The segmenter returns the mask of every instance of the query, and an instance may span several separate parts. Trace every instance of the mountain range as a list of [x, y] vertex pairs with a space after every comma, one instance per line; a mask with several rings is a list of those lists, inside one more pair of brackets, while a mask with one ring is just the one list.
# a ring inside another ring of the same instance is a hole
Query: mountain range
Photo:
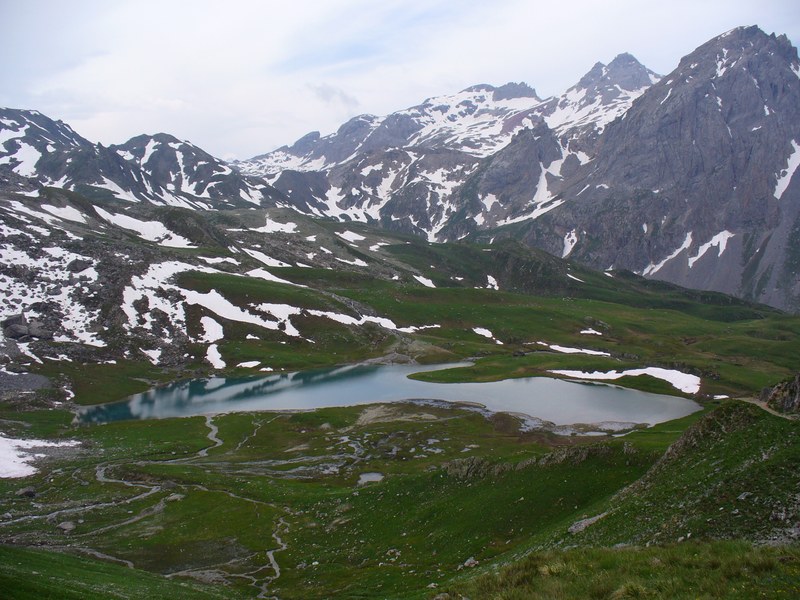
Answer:
[[345, 122], [333, 135], [308, 134], [294, 143], [248, 160], [228, 164], [186, 141], [164, 134], [138, 136], [123, 144], [106, 147], [84, 139], [65, 124], [30, 110], [0, 109], [0, 193], [43, 199], [46, 187], [74, 192], [108, 213], [108, 202], [122, 201], [133, 213], [151, 206], [187, 208], [200, 215], [208, 211], [282, 207], [310, 216], [368, 223], [392, 232], [419, 235], [432, 242], [470, 240], [491, 243], [508, 237], [597, 269], [625, 270], [690, 287], [719, 291], [793, 311], [800, 308], [800, 184], [792, 177], [800, 163], [800, 66], [796, 49], [785, 36], [768, 35], [756, 27], [740, 27], [712, 39], [684, 57], [672, 72], [660, 77], [625, 53], [606, 64], [598, 63], [562, 95], [542, 100], [528, 84], [478, 85], [384, 116], [362, 115]]

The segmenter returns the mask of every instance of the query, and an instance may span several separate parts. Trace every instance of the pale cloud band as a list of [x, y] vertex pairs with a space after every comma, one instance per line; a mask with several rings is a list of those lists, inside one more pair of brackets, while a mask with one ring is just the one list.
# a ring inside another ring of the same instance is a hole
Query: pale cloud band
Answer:
[[562, 93], [597, 61], [607, 62], [626, 50], [656, 72], [668, 73], [680, 58], [713, 36], [738, 25], [756, 24], [769, 32], [786, 33], [793, 41], [800, 38], [800, 12], [794, 0], [734, 1], [676, 1], [659, 4], [628, 0], [601, 2], [582, 0], [566, 4], [525, 0], [472, 1], [402, 0], [298, 0], [292, 3], [239, 0], [229, 2], [160, 0], [117, 2], [90, 0], [30, 0], [18, 3], [0, 0], [0, 34], [11, 57], [0, 73], [0, 105], [35, 109], [68, 122], [84, 137], [107, 144], [120, 143], [137, 134], [164, 131], [189, 140], [218, 156], [246, 158], [288, 143], [315, 129], [328, 134], [357, 113], [384, 114], [414, 105], [431, 96], [455, 92], [474, 84], [526, 80], [543, 96]]

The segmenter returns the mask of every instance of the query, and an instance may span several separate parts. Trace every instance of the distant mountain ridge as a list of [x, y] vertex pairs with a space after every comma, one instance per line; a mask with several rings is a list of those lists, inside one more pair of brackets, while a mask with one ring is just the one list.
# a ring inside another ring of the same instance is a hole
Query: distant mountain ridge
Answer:
[[109, 148], [83, 139], [68, 126], [33, 111], [0, 110], [0, 188], [35, 196], [42, 185], [74, 190], [97, 200], [115, 199], [205, 210], [254, 207], [287, 207], [307, 215], [371, 223], [392, 231], [415, 234], [433, 241], [514, 237], [558, 256], [574, 259], [596, 268], [624, 269], [691, 287], [720, 291], [794, 310], [800, 309], [800, 189], [793, 177], [800, 162], [800, 67], [797, 51], [785, 36], [768, 35], [756, 27], [739, 27], [709, 41], [682, 59], [675, 71], [661, 78], [628, 54], [620, 54], [608, 64], [597, 63], [561, 96], [542, 100], [528, 84], [478, 85], [385, 116], [363, 115], [351, 119], [328, 137], [315, 132], [275, 151], [229, 165], [191, 144], [164, 134], [137, 137]]
[[106, 146], [89, 142], [60, 121], [55, 121], [36, 111], [0, 108], [0, 173], [5, 168], [17, 175], [31, 179], [32, 183], [77, 191], [99, 198], [117, 198], [135, 202], [146, 202], [197, 209], [213, 209], [252, 206], [273, 206], [283, 196], [260, 179], [243, 176], [225, 163], [188, 142], [181, 141], [167, 134], [138, 136], [121, 145]]

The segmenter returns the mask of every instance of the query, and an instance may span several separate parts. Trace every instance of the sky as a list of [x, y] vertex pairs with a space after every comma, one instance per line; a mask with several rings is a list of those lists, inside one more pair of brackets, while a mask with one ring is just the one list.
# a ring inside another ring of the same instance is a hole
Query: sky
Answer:
[[250, 158], [294, 141], [312, 130], [330, 134], [349, 118], [364, 113], [382, 115], [413, 106], [430, 97], [453, 93], [482, 82], [498, 86], [510, 81], [527, 81], [543, 98], [563, 93], [597, 62], [609, 63], [619, 53], [629, 52], [656, 73], [668, 74], [684, 56], [711, 38], [739, 25], [757, 25], [768, 33], [786, 34], [795, 46], [800, 39], [800, 3], [796, 0], [572, 0], [568, 2], [529, 0], [228, 0], [0, 0], [0, 32], [5, 56], [0, 69], [0, 106], [37, 110], [71, 125], [84, 138], [105, 144], [122, 143], [139, 134], [165, 132], [188, 141], [225, 160]]

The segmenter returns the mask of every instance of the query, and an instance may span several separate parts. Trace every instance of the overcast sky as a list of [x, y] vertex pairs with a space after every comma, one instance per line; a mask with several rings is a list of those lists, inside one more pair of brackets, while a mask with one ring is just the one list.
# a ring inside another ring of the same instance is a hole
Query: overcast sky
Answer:
[[629, 52], [654, 71], [665, 74], [675, 68], [680, 58], [707, 40], [736, 26], [757, 24], [768, 33], [785, 33], [795, 45], [800, 38], [800, 1], [796, 0], [616, 0], [595, 1], [483, 0], [217, 0], [0, 0], [0, 36], [4, 48], [0, 79], [0, 106], [35, 109], [65, 122], [90, 141], [119, 144], [140, 133], [168, 132], [225, 159], [248, 158], [288, 143], [313, 130], [330, 133], [349, 118], [362, 113], [385, 114], [411, 106], [431, 96], [452, 93], [479, 82], [500, 85], [509, 81], [526, 81], [543, 97], [561, 94], [598, 61], [609, 63], [618, 53]]

